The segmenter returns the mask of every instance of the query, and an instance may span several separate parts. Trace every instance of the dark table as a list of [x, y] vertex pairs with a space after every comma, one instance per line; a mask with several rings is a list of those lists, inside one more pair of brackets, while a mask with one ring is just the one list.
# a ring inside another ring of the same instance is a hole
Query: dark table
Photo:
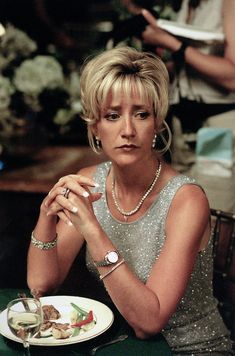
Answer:
[[14, 166], [7, 168], [0, 172], [0, 192], [14, 192], [43, 193], [47, 193], [60, 177], [69, 174], [75, 174], [81, 168], [102, 162], [106, 159], [104, 154], [97, 155], [87, 146], [47, 146], [42, 148], [30, 157], [24, 161], [15, 159], [14, 162]]
[[[95, 346], [113, 339], [122, 334], [128, 334], [128, 338], [124, 341], [105, 347], [97, 351], [97, 356], [133, 356], [131, 355], [140, 356], [153, 356], [160, 355], [164, 356], [171, 355], [170, 349], [166, 341], [163, 336], [159, 334], [147, 340], [141, 340], [136, 338], [131, 329], [125, 321], [117, 311], [118, 310], [113, 310], [114, 314], [114, 322], [110, 329], [101, 335], [94, 338], [94, 339], [71, 345], [56, 347], [31, 346], [30, 353], [31, 351], [31, 356], [39, 356], [43, 355], [52, 356], [82, 356], [89, 355], [89, 351]], [[23, 345], [20, 343], [14, 342], [0, 335], [0, 356], [24, 356], [24, 352]], [[19, 291], [18, 289], [0, 289], [0, 310], [4, 310], [8, 302], [12, 299], [16, 298]]]

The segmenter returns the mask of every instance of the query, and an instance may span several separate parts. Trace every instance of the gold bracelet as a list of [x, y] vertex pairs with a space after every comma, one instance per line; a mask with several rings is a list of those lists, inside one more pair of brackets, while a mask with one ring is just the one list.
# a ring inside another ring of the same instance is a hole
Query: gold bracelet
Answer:
[[57, 233], [55, 239], [53, 241], [47, 242], [45, 243], [35, 238], [34, 234], [34, 230], [31, 235], [31, 242], [33, 245], [34, 246], [42, 250], [48, 250], [54, 248], [57, 244]]
[[111, 273], [122, 264], [126, 261], [123, 259], [121, 261], [111, 268], [108, 272], [103, 275], [100, 275], [100, 280], [102, 280], [106, 277]]

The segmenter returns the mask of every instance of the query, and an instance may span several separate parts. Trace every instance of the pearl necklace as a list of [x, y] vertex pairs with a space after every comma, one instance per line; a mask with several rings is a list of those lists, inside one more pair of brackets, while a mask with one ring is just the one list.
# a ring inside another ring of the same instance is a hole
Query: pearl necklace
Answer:
[[113, 176], [112, 187], [112, 197], [116, 208], [123, 216], [126, 222], [128, 218], [128, 217], [135, 214], [141, 207], [143, 203], [153, 189], [160, 175], [162, 166], [160, 161], [159, 164], [155, 174], [155, 176], [152, 182], [149, 187], [139, 201], [137, 205], [133, 210], [129, 211], [124, 211], [120, 206], [117, 200], [115, 192], [115, 180]]

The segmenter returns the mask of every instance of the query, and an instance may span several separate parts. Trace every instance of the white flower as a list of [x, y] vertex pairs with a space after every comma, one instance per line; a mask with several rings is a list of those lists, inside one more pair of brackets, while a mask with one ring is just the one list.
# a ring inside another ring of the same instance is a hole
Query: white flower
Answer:
[[[14, 92], [15, 91], [9, 79], [0, 75], [0, 111], [7, 109], [9, 107], [11, 100], [11, 96]], [[1, 120], [1, 115], [0, 118]]]
[[71, 107], [75, 114], [76, 113], [80, 113], [82, 112], [82, 108], [81, 101], [79, 100], [74, 100], [73, 102], [72, 100]]
[[73, 112], [71, 110], [65, 109], [59, 109], [57, 112], [56, 116], [54, 118], [54, 123], [58, 125], [64, 125], [68, 124], [73, 116]]
[[1, 37], [0, 46], [0, 70], [4, 69], [8, 64], [19, 57], [23, 58], [28, 56], [32, 53], [36, 51], [37, 47], [36, 42], [31, 39], [27, 34], [11, 25], [12, 24], [7, 24], [5, 34]]
[[68, 89], [71, 95], [74, 99], [80, 97], [80, 77], [78, 72], [77, 71], [73, 71], [70, 75], [69, 80]]
[[68, 130], [69, 122], [73, 120], [77, 112], [81, 108], [75, 103], [79, 101], [79, 73], [73, 69], [73, 62], [70, 75], [65, 76], [61, 65], [53, 55], [31, 55], [37, 50], [37, 45], [27, 34], [9, 24], [5, 28], [5, 34], [1, 36], [0, 47], [0, 135], [9, 135], [15, 132], [16, 123], [23, 119], [29, 113], [33, 113], [36, 118], [43, 124], [43, 119], [45, 116], [45, 127], [53, 128], [55, 124]]
[[57, 60], [50, 56], [41, 56], [39, 55], [32, 59], [25, 60], [15, 71], [15, 76], [13, 81], [17, 89], [23, 93], [30, 96], [37, 96], [45, 89], [52, 89], [64, 86], [64, 78], [62, 68]]

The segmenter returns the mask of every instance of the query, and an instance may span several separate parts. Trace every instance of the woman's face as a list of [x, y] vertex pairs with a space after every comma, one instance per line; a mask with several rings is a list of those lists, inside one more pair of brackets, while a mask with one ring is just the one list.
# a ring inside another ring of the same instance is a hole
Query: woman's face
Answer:
[[94, 133], [101, 141], [104, 152], [112, 161], [122, 165], [128, 165], [147, 158], [152, 155], [152, 142], [156, 131], [155, 124], [155, 119], [152, 106], [147, 102], [143, 102], [139, 95], [134, 93], [128, 96], [122, 92], [117, 95], [110, 94], [107, 99], [105, 105], [101, 110], [101, 115], [100, 120], [94, 125]]

